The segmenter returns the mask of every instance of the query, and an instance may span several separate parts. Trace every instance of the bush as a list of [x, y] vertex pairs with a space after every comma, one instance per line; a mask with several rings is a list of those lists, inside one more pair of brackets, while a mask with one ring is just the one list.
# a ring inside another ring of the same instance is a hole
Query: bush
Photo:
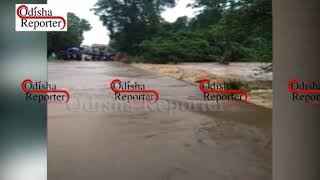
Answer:
[[246, 47], [244, 48], [243, 49], [243, 57], [250, 61], [271, 61], [272, 59], [272, 41], [264, 39], [265, 38], [256, 38], [252, 39], [248, 38], [250, 39], [245, 43]]
[[148, 40], [143, 41], [138, 47], [139, 51], [138, 53], [144, 58], [146, 62], [153, 63], [166, 63], [171, 62], [175, 63], [184, 62], [192, 62], [197, 61], [195, 62], [208, 61], [214, 61], [216, 57], [212, 56], [214, 53], [214, 48], [212, 48], [202, 35], [194, 33], [188, 32], [178, 33], [171, 33]]

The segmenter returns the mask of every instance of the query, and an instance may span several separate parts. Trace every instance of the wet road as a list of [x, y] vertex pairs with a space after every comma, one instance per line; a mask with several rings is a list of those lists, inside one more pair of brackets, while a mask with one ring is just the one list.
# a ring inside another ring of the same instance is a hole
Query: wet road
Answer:
[[[249, 104], [243, 105], [208, 105], [201, 101], [201, 94], [196, 87], [187, 83], [167, 77], [163, 77], [143, 71], [127, 65], [115, 62], [67, 62], [63, 63], [49, 63], [49, 82], [57, 84], [58, 88], [64, 88], [69, 90], [72, 98], [68, 104], [49, 104], [48, 109], [48, 180], [55, 180], [212, 180], [271, 180], [271, 110]], [[145, 83], [148, 89], [156, 89], [160, 95], [160, 100], [156, 105], [128, 104], [124, 102], [114, 102], [114, 95], [108, 87], [111, 80], [116, 79], [137, 81]]]

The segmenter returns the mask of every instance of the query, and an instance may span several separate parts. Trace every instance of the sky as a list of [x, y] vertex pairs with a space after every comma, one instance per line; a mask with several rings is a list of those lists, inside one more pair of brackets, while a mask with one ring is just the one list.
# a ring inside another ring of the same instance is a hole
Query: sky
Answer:
[[[95, 3], [99, 0], [47, 0], [50, 7], [56, 8], [63, 9], [67, 12], [71, 12], [75, 13], [78, 17], [83, 18], [89, 21], [92, 27], [90, 31], [84, 33], [84, 38], [83, 45], [91, 45], [95, 43], [100, 44], [108, 44], [109, 40], [109, 33], [106, 27], [102, 25], [102, 22], [100, 21], [98, 16], [94, 15], [94, 12], [89, 10], [95, 6]], [[179, 17], [184, 16], [193, 17], [197, 11], [193, 9], [185, 7], [189, 4], [193, 2], [193, 0], [178, 0], [176, 7], [168, 9], [162, 13], [162, 17], [169, 22], [173, 22]]]

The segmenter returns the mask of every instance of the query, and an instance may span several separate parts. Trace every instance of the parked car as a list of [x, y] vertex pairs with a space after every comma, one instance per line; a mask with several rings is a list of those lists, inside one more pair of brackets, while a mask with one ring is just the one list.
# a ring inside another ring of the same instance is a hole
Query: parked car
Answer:
[[82, 50], [80, 48], [72, 47], [74, 48], [70, 48], [66, 50], [60, 52], [60, 57], [64, 60], [81, 60], [82, 58]]
[[58, 54], [58, 58], [65, 60], [73, 60], [96, 61], [111, 61], [115, 60], [117, 53], [113, 53], [107, 50], [101, 50], [97, 49], [93, 50], [87, 50], [82, 48], [72, 47], [74, 48], [69, 48], [65, 50], [60, 51]]

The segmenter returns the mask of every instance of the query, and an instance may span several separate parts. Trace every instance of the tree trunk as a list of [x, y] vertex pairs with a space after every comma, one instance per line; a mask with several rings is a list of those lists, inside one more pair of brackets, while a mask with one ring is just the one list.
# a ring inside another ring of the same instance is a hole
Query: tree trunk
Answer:
[[224, 64], [228, 65], [231, 60], [232, 56], [232, 51], [228, 48], [226, 48], [222, 56], [219, 61], [220, 64]]

